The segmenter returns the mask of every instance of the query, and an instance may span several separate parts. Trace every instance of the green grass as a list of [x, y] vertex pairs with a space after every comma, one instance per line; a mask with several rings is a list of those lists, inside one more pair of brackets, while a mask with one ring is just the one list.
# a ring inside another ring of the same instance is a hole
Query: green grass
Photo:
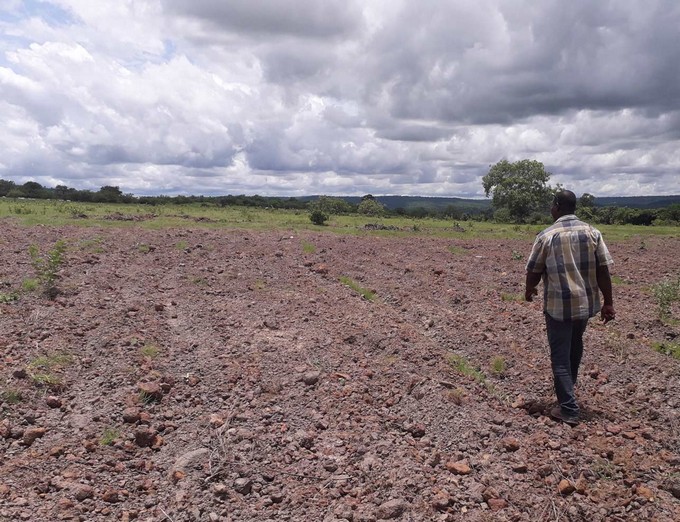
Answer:
[[157, 345], [153, 344], [146, 344], [140, 348], [140, 354], [145, 357], [153, 359], [159, 356], [161, 350]]
[[9, 293], [0, 293], [0, 304], [5, 303], [9, 303], [15, 301], [16, 301], [20, 298], [16, 292], [11, 292]]
[[21, 286], [23, 291], [27, 292], [31, 292], [37, 290], [40, 284], [38, 280], [38, 279], [31, 278], [27, 278], [22, 281], [22, 282]]
[[653, 349], [658, 352], [676, 359], [680, 360], [680, 342], [674, 341], [665, 341], [663, 342], [653, 342], [652, 345]]
[[624, 279], [619, 276], [615, 275], [613, 275], [612, 274], [611, 279], [612, 284], [617, 285], [623, 285], [628, 284]]
[[[188, 228], [271, 230], [275, 229], [293, 232], [308, 231], [318, 231], [319, 227], [310, 223], [308, 210], [246, 208], [237, 206], [220, 207], [212, 205], [203, 206], [199, 203], [150, 206], [138, 204], [125, 204], [66, 202], [43, 200], [17, 200], [0, 198], [0, 218], [11, 218], [27, 226], [37, 225], [118, 228], [138, 227], [147, 229]], [[407, 237], [415, 235], [462, 239], [486, 238], [495, 239], [521, 239], [531, 242], [544, 225], [519, 225], [472, 221], [460, 222], [461, 227], [454, 227], [452, 220], [428, 218], [419, 219], [402, 216], [391, 216], [381, 217], [381, 223], [398, 230], [365, 231], [364, 226], [372, 221], [370, 217], [359, 215], [332, 215], [323, 230], [334, 233], [383, 237]], [[638, 238], [641, 242], [645, 237], [664, 236], [680, 237], [680, 227], [668, 226], [597, 225], [608, 242]], [[116, 214], [141, 218], [137, 221], [126, 221], [106, 219]], [[81, 213], [87, 215], [87, 219], [80, 218]]]
[[501, 356], [497, 356], [492, 359], [491, 364], [491, 371], [496, 375], [500, 376], [504, 375], [507, 369], [507, 365], [505, 359]]
[[302, 249], [303, 253], [308, 254], [312, 254], [316, 253], [316, 246], [311, 243], [303, 240], [301, 241]]
[[51, 355], [46, 355], [38, 357], [29, 362], [29, 368], [52, 369], [59, 368], [67, 365], [71, 363], [73, 359], [69, 354], [53, 354]]
[[100, 444], [104, 446], [108, 446], [113, 444], [116, 439], [120, 438], [121, 434], [120, 431], [115, 428], [108, 427], [104, 429], [104, 430], [100, 438]]
[[22, 399], [22, 395], [20, 391], [12, 389], [7, 389], [0, 392], [0, 397], [2, 401], [8, 404], [18, 404]]
[[447, 248], [449, 252], [455, 255], [462, 255], [466, 253], [465, 249], [456, 245], [451, 245]]
[[350, 278], [346, 276], [341, 276], [339, 279], [341, 283], [349, 287], [361, 295], [365, 299], [369, 301], [373, 301], [376, 295], [374, 291], [365, 288], [360, 285], [356, 282]]
[[501, 301], [519, 302], [524, 300], [524, 296], [522, 294], [512, 293], [501, 292]]
[[447, 363], [454, 368], [453, 369], [462, 375], [471, 378], [480, 383], [484, 383], [486, 379], [485, 375], [480, 370], [476, 368], [464, 357], [454, 354], [447, 354]]

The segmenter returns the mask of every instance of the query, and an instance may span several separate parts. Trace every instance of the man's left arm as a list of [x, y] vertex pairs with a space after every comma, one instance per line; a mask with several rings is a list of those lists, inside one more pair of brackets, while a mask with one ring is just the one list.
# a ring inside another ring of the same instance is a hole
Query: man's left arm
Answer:
[[527, 271], [526, 275], [525, 290], [525, 301], [533, 301], [533, 296], [538, 294], [537, 287], [541, 280], [542, 274], [534, 272]]

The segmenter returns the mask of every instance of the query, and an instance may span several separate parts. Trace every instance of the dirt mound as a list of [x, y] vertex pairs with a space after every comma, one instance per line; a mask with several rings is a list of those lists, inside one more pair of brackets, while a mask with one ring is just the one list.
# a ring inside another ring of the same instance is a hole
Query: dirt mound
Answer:
[[[23, 227], [4, 221], [0, 257], [0, 293], [19, 297], [0, 301], [1, 408], [0, 413], [0, 520], [264, 521], [269, 520], [369, 521], [380, 520], [567, 520], [571, 521], [680, 520], [679, 448], [680, 362], [650, 348], [650, 343], [679, 335], [678, 327], [660, 323], [648, 287], [663, 275], [649, 270], [650, 265], [677, 277], [678, 238], [645, 239], [644, 251], [635, 239], [609, 245], [615, 260], [617, 321], [604, 326], [593, 319], [586, 335], [587, 346], [578, 389], [586, 420], [574, 429], [545, 417], [553, 399], [541, 304], [520, 301], [525, 267], [513, 252], [528, 252], [532, 241], [353, 237], [307, 232], [281, 242], [281, 232]], [[19, 289], [32, 274], [27, 249], [35, 242], [45, 253], [60, 238], [70, 245], [57, 283], [62, 292], [54, 301]], [[371, 301], [362, 298], [348, 281], [377, 292]]]

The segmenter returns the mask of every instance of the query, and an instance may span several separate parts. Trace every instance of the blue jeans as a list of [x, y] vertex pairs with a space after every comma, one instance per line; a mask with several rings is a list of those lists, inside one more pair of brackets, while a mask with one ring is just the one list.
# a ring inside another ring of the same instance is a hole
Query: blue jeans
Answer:
[[583, 352], [583, 335], [587, 326], [588, 319], [563, 321], [556, 320], [546, 313], [545, 316], [548, 340], [550, 346], [552, 370], [556, 395], [563, 412], [568, 415], [578, 415], [579, 409], [574, 392], [574, 386], [577, 381], [579, 368]]

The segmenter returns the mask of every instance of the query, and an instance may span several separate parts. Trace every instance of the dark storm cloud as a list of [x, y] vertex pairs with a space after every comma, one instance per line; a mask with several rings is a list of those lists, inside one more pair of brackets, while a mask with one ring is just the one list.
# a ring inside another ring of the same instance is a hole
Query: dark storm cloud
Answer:
[[322, 2], [315, 0], [234, 0], [224, 1], [202, 0], [163, 0], [163, 4], [169, 12], [197, 19], [212, 26], [242, 34], [287, 35], [323, 39], [346, 35], [354, 30], [360, 17], [360, 12], [353, 3], [345, 0], [327, 0]]

